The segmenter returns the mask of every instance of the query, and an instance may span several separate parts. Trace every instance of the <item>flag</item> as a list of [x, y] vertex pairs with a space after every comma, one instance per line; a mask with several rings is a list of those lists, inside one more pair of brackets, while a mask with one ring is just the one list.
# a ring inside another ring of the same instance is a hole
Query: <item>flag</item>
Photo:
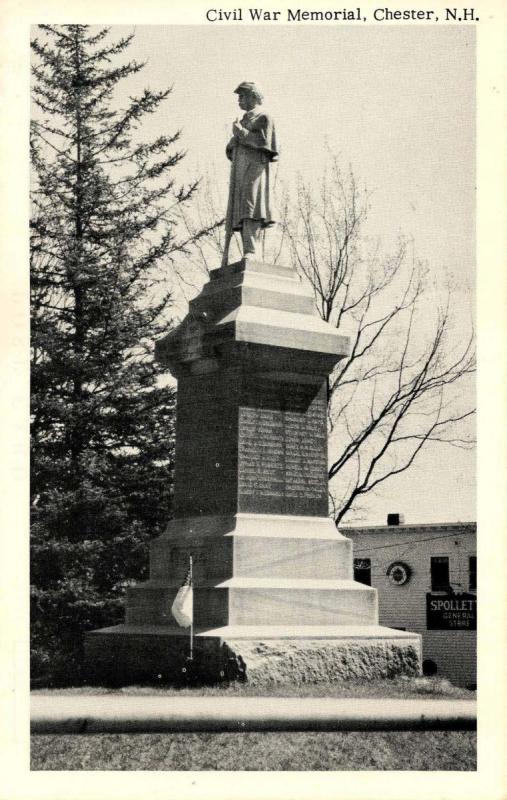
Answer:
[[185, 579], [178, 591], [171, 608], [171, 612], [177, 623], [182, 627], [187, 628], [192, 624], [193, 616], [193, 597], [192, 574], [192, 569], [190, 566]]

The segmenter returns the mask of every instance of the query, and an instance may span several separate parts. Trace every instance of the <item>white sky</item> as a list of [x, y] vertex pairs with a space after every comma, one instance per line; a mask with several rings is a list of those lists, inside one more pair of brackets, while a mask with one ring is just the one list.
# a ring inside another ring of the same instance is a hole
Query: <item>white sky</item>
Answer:
[[129, 79], [129, 91], [174, 85], [173, 95], [153, 121], [167, 130], [183, 127], [183, 143], [189, 154], [183, 169], [194, 175], [213, 163], [225, 185], [229, 167], [223, 153], [233, 119], [240, 114], [233, 90], [241, 80], [256, 80], [265, 92], [265, 106], [274, 114], [282, 147], [279, 176], [289, 180], [298, 170], [309, 177], [318, 173], [325, 161], [326, 141], [375, 193], [371, 217], [371, 229], [390, 241], [401, 231], [415, 237], [418, 255], [429, 260], [440, 271], [448, 270], [469, 287], [474, 271], [474, 218], [475, 86], [474, 29], [470, 27], [385, 27], [321, 26], [241, 27], [209, 26], [139, 26], [130, 52], [131, 56], [149, 62], [136, 78]]
[[[379, 237], [387, 250], [401, 232], [414, 237], [416, 255], [427, 262], [437, 283], [451, 277], [465, 336], [468, 321], [473, 312], [475, 276], [475, 32], [472, 27], [391, 26], [200, 26], [138, 26], [128, 57], [148, 62], [143, 70], [124, 84], [132, 95], [147, 86], [156, 90], [173, 84], [173, 94], [149, 124], [153, 134], [183, 128], [182, 145], [189, 153], [178, 171], [182, 181], [213, 168], [221, 185], [226, 188], [229, 168], [224, 153], [232, 120], [240, 114], [233, 90], [243, 80], [256, 80], [265, 92], [265, 106], [275, 117], [282, 153], [278, 177], [290, 182], [298, 171], [310, 178], [319, 174], [326, 159], [326, 147], [339, 154], [345, 167], [350, 163], [358, 180], [374, 192], [367, 233]], [[367, 498], [363, 515], [369, 523], [382, 523], [388, 511], [401, 511], [409, 522], [475, 520], [475, 455], [444, 446], [428, 450], [407, 473], [386, 484], [379, 495]], [[113, 36], [129, 32], [133, 29], [114, 27]]]

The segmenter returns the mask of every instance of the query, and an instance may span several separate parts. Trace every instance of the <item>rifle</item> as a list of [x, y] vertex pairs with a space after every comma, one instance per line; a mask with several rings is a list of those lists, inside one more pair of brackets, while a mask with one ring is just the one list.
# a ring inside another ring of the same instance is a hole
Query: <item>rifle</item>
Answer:
[[227, 266], [229, 249], [233, 232], [232, 228], [233, 214], [233, 199], [235, 180], [236, 165], [237, 143], [236, 143], [233, 150], [232, 155], [229, 189], [227, 212], [225, 222], [225, 235], [224, 248], [221, 267]]

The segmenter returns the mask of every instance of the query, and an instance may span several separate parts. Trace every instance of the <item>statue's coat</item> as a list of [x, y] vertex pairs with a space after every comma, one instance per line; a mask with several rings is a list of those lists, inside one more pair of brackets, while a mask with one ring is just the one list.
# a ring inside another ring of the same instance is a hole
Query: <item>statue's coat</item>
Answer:
[[274, 224], [271, 185], [270, 164], [278, 158], [279, 151], [277, 145], [274, 123], [272, 117], [262, 109], [258, 107], [245, 113], [240, 122], [244, 129], [237, 138], [231, 138], [226, 149], [227, 157], [232, 160], [228, 216], [232, 221], [232, 230], [241, 230], [244, 218], [260, 221], [263, 228]]

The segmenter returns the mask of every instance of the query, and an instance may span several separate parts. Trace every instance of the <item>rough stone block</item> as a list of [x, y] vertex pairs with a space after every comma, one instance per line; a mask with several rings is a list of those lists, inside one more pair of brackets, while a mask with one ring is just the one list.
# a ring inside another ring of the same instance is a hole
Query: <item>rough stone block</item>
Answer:
[[245, 663], [245, 677], [252, 686], [263, 686], [289, 684], [299, 685], [307, 683], [314, 684], [339, 682], [352, 679], [363, 680], [376, 680], [406, 675], [420, 675], [420, 655], [416, 642], [403, 642], [387, 639], [376, 642], [369, 641], [309, 639], [251, 641], [228, 639], [224, 641], [231, 652]]
[[120, 625], [87, 634], [86, 646], [91, 676], [103, 681], [121, 684], [143, 681], [153, 683], [187, 683], [190, 672], [197, 682], [210, 683], [231, 680], [247, 681], [252, 686], [296, 685], [341, 682], [348, 679], [373, 680], [421, 674], [421, 636], [374, 626], [344, 627], [244, 627], [226, 627], [198, 634], [194, 637], [193, 660], [189, 663], [190, 641], [188, 632], [156, 626]]

